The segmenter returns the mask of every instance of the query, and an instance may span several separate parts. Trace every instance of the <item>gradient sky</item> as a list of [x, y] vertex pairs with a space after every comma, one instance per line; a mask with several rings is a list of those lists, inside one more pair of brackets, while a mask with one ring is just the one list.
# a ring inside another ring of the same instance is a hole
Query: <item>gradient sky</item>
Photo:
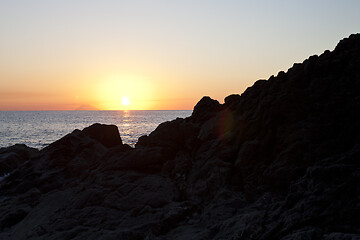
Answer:
[[[332, 50], [341, 39], [359, 31], [360, 25], [360, 1], [356, 0], [280, 0], [266, 1], [194, 0], [190, 1], [152, 0], [113, 1], [109, 0], [60, 0], [56, 1], [44, 0], [1, 0], [0, 5], [0, 110], [63, 110], [86, 109], [191, 109], [203, 95], [207, 95], [222, 102], [227, 95], [234, 93], [241, 93], [259, 79], [266, 79], [282, 70], [286, 71], [295, 62], [301, 62], [311, 55], [320, 54], [327, 49]], [[128, 107], [121, 104], [123, 96], [129, 96], [131, 103]]]

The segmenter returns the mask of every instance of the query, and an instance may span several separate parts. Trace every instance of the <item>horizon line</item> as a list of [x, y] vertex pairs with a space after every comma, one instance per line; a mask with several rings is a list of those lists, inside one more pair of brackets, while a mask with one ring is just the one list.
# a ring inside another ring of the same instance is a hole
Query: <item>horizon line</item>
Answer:
[[75, 110], [77, 109], [69, 110], [65, 110], [67, 109], [61, 110], [1, 110], [0, 108], [0, 112], [19, 112], [24, 111], [22, 112], [29, 111], [36, 111], [40, 112], [51, 111], [193, 111], [193, 109], [154, 109], [148, 110], [144, 109], [144, 110], [139, 109], [133, 110], [129, 109], [125, 109], [109, 110], [93, 109], [95, 110]]

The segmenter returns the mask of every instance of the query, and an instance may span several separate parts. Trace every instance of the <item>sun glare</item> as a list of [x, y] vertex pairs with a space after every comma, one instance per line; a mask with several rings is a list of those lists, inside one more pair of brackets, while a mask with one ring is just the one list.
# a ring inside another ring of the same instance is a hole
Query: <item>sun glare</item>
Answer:
[[123, 97], [122, 100], [122, 105], [125, 106], [129, 106], [130, 105], [130, 101], [129, 97]]
[[153, 88], [151, 82], [151, 80], [140, 76], [132, 75], [114, 74], [99, 80], [95, 90], [97, 103], [93, 104], [99, 109], [106, 110], [138, 110], [151, 109], [153, 102], [148, 100], [152, 98], [153, 94]]

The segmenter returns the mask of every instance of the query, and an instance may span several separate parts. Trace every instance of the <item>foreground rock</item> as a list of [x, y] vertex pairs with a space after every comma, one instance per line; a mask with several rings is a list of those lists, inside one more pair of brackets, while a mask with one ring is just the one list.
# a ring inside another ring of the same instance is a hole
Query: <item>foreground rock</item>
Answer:
[[[241, 95], [230, 95], [222, 105], [206, 96], [195, 107], [191, 117], [163, 123], [151, 134], [140, 138], [135, 149], [123, 144], [116, 127], [96, 124], [82, 130], [77, 130], [38, 152], [31, 150], [31, 154], [24, 154], [10, 169], [12, 173], [0, 182], [0, 238], [7, 239], [284, 239], [360, 239], [359, 162], [360, 154], [360, 34], [341, 41], [333, 52], [327, 51], [320, 56], [312, 56], [301, 64], [295, 64], [287, 73], [281, 72], [275, 77], [258, 81]], [[15, 148], [0, 149], [0, 160], [19, 151]]]
[[9, 173], [38, 153], [38, 150], [33, 148], [27, 147], [26, 145], [22, 144], [16, 144], [16, 145], [6, 148], [0, 148], [0, 176], [3, 176], [8, 174]]

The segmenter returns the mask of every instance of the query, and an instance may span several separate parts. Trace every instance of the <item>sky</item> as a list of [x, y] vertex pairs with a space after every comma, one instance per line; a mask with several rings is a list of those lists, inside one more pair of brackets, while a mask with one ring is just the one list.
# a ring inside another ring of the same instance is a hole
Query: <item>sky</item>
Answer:
[[156, 110], [191, 110], [202, 96], [208, 96], [221, 102], [230, 94], [240, 94], [258, 79], [265, 79], [289, 68], [296, 62], [301, 62], [312, 55], [322, 53], [327, 49], [332, 50], [340, 40], [360, 31], [360, 1], [356, 0], [261, 0], [217, 0], [133, 0], [129, 1], [113, 0], [0, 0], [0, 110]]

